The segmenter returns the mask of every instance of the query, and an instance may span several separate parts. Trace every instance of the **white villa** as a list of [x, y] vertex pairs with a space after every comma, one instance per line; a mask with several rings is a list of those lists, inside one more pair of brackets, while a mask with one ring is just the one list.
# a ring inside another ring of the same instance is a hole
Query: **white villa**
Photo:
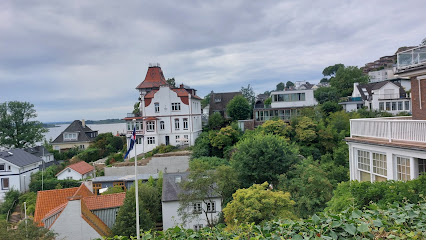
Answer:
[[[182, 84], [177, 88], [169, 86], [164, 76], [160, 66], [157, 64], [149, 66], [146, 76], [143, 82], [136, 87], [140, 94], [139, 100], [140, 104], [140, 114], [129, 114], [125, 119], [127, 122], [127, 135], [129, 143], [134, 124], [136, 124], [136, 148], [137, 154], [147, 152], [162, 144], [169, 145], [194, 145], [196, 139], [202, 130], [201, 98], [196, 95], [196, 90]], [[132, 150], [129, 156], [134, 156], [134, 151]]]
[[397, 54], [398, 65], [396, 74], [400, 77], [409, 77], [411, 81], [412, 117], [379, 118], [359, 119], [352, 119], [350, 123], [351, 127], [350, 137], [346, 138], [347, 144], [349, 145], [350, 179], [361, 181], [407, 180], [414, 179], [426, 172], [426, 46], [420, 46]]

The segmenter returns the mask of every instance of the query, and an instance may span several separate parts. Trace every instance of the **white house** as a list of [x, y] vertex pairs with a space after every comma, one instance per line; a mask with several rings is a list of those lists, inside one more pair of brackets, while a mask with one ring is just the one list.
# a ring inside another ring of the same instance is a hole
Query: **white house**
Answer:
[[0, 182], [1, 186], [0, 193], [0, 201], [3, 200], [6, 192], [12, 189], [18, 190], [21, 192], [25, 192], [29, 190], [29, 186], [31, 179], [31, 175], [39, 171], [39, 166], [42, 160], [39, 158], [21, 149], [11, 149], [7, 151], [0, 152]]
[[347, 143], [349, 147], [349, 157], [350, 179], [362, 181], [407, 180], [415, 179], [421, 174], [425, 174], [426, 170], [426, 57], [426, 46], [422, 46], [417, 48], [398, 53], [397, 57], [398, 61], [398, 66], [396, 74], [401, 77], [409, 77], [411, 81], [412, 117], [378, 118], [356, 119], [350, 120], [350, 137], [346, 138]]
[[180, 206], [179, 200], [179, 196], [182, 192], [179, 184], [187, 179], [188, 172], [183, 173], [167, 173], [163, 175], [162, 209], [163, 227], [164, 230], [178, 226], [182, 226], [187, 229], [198, 230], [209, 225], [208, 224], [206, 214], [211, 222], [217, 222], [219, 218], [219, 213], [222, 211], [221, 200], [220, 196], [213, 196], [208, 199], [201, 199], [195, 202], [188, 208], [188, 212], [191, 216], [185, 223], [179, 214], [178, 210]]
[[348, 101], [342, 102], [340, 103], [347, 112], [354, 111], [363, 107], [365, 107], [368, 109], [375, 110], [386, 111], [393, 114], [397, 114], [404, 111], [409, 113], [411, 110], [410, 104], [411, 100], [409, 96], [401, 85], [400, 82], [387, 80], [389, 81], [375, 82], [366, 84], [362, 84], [354, 83], [354, 87], [352, 95], [348, 97]]
[[[201, 98], [196, 95], [197, 91], [182, 84], [177, 88], [169, 86], [165, 79], [162, 71], [159, 65], [151, 65], [148, 69], [146, 76], [143, 82], [138, 85], [136, 89], [140, 91], [140, 106], [138, 114], [129, 114], [125, 119], [127, 122], [127, 128], [128, 146], [130, 139], [134, 124], [136, 125], [136, 148], [137, 154], [150, 151], [161, 144], [168, 145], [194, 145], [196, 139], [202, 130]], [[134, 156], [134, 151], [131, 151], [130, 157]]]
[[84, 161], [80, 161], [80, 162], [67, 166], [66, 168], [61, 171], [56, 175], [57, 179], [62, 180], [67, 179], [80, 180], [88, 178], [92, 178], [96, 176], [96, 174], [95, 167], [89, 164]]
[[93, 142], [98, 135], [98, 131], [94, 131], [85, 124], [85, 120], [79, 121], [81, 120], [75, 120], [53, 141], [51, 143], [54, 150], [62, 151], [67, 150], [71, 148], [77, 147], [81, 149], [85, 149], [89, 146], [91, 142]]
[[370, 82], [378, 82], [387, 80], [392, 79], [395, 77], [394, 74], [395, 69], [391, 68], [387, 68], [382, 70], [372, 71], [368, 72], [368, 77], [369, 75]]

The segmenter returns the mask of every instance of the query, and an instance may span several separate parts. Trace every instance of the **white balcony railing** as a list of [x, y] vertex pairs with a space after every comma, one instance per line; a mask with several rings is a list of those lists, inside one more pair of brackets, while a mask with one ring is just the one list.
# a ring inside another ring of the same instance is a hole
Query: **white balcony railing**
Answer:
[[400, 141], [408, 141], [426, 143], [426, 120], [411, 120], [411, 117], [395, 117], [393, 118], [375, 118], [353, 119], [350, 120], [350, 125], [351, 137], [357, 136], [362, 137], [369, 137], [374, 138], [385, 139], [391, 142], [395, 140]]
[[397, 70], [404, 70], [404, 69], [417, 66], [417, 65], [426, 64], [426, 46], [421, 46], [404, 51], [403, 51], [397, 54]]

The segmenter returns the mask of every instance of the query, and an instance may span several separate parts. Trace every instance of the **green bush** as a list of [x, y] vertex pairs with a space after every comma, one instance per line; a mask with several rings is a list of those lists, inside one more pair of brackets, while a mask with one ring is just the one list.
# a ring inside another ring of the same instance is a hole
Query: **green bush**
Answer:
[[12, 189], [5, 193], [4, 201], [0, 204], [0, 214], [7, 214], [9, 210], [17, 204], [19, 199], [20, 194], [21, 193], [17, 190]]
[[421, 200], [426, 194], [426, 175], [423, 175], [416, 179], [407, 182], [401, 181], [387, 181], [370, 183], [372, 182], [357, 182], [359, 181], [344, 182], [340, 183], [337, 188], [333, 193], [333, 198], [326, 204], [328, 205], [327, 210], [335, 213], [346, 209], [352, 206], [359, 208], [365, 207], [373, 203], [383, 205], [396, 202], [401, 204], [405, 199], [412, 203], [415, 203]]
[[168, 145], [166, 145], [162, 144], [158, 146], [152, 150], [152, 154], [163, 153], [171, 152], [177, 149], [177, 147], [176, 146]]
[[110, 154], [110, 155], [107, 159], [105, 163], [107, 165], [109, 165], [115, 162], [123, 162], [124, 160], [123, 156], [124, 157], [123, 153], [118, 153], [114, 154]]
[[89, 148], [85, 150], [77, 155], [78, 158], [86, 162], [92, 162], [97, 160], [103, 157], [101, 155], [101, 150], [97, 148]]
[[[81, 185], [81, 184], [79, 181], [75, 180], [65, 180], [51, 179], [47, 179], [49, 180], [45, 180], [43, 184], [43, 190], [47, 190], [56, 189], [56, 188], [58, 185], [58, 184], [62, 186], [62, 188], [66, 188], [77, 187]], [[34, 192], [41, 191], [42, 189], [42, 181], [32, 181], [29, 186], [30, 191]]]

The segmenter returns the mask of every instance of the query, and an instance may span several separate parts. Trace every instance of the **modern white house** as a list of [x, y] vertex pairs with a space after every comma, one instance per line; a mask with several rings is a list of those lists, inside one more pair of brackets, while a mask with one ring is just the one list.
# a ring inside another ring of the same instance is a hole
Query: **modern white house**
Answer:
[[62, 180], [67, 179], [80, 180], [88, 178], [92, 178], [96, 176], [96, 174], [95, 167], [89, 164], [84, 161], [80, 161], [80, 162], [73, 164], [70, 165], [65, 168], [56, 175], [57, 179]]
[[385, 111], [393, 114], [397, 114], [401, 112], [411, 112], [411, 99], [409, 94], [405, 90], [402, 86], [400, 82], [396, 81], [386, 80], [388, 81], [375, 82], [371, 83], [363, 84], [354, 83], [354, 87], [352, 95], [348, 97], [347, 101], [338, 103], [348, 112], [355, 111], [361, 108], [366, 107], [367, 109]]
[[211, 222], [217, 222], [219, 218], [219, 214], [222, 210], [221, 201], [221, 197], [212, 195], [209, 199], [201, 199], [193, 202], [187, 209], [190, 218], [185, 221], [184, 222], [178, 210], [180, 206], [179, 196], [182, 192], [180, 185], [180, 183], [186, 180], [188, 176], [189, 172], [185, 172], [181, 173], [167, 173], [163, 175], [162, 205], [163, 230], [166, 230], [178, 226], [188, 229], [192, 229], [196, 231], [208, 226], [207, 216]]
[[43, 160], [21, 149], [11, 149], [7, 151], [0, 152], [0, 183], [1, 187], [0, 192], [0, 201], [4, 200], [5, 193], [12, 189], [17, 190], [21, 192], [25, 192], [29, 190], [29, 186], [31, 179], [31, 175], [39, 171], [39, 166]]
[[[190, 146], [194, 145], [196, 139], [202, 130], [201, 98], [196, 95], [196, 90], [182, 84], [178, 87], [173, 87], [168, 84], [164, 77], [163, 73], [159, 64], [149, 66], [146, 76], [143, 82], [136, 87], [140, 94], [139, 101], [140, 102], [139, 113], [136, 114], [130, 113], [123, 119], [127, 121], [127, 140], [129, 145], [134, 124], [136, 127], [136, 150], [137, 154], [144, 153], [150, 151], [161, 144], [168, 145], [186, 145]], [[129, 153], [130, 157], [134, 156], [134, 150]]]
[[306, 107], [312, 107], [318, 104], [318, 103], [314, 97], [314, 89], [305, 89], [303, 90], [297, 90], [275, 91], [271, 92], [270, 96], [272, 100], [271, 105], [255, 105], [254, 112], [254, 125], [257, 126], [263, 124], [263, 122], [272, 119], [276, 117], [285, 121], [289, 121], [293, 116], [297, 116], [300, 110]]
[[421, 46], [416, 48], [401, 52], [397, 54], [398, 65], [396, 74], [400, 77], [409, 77], [411, 81], [412, 116], [408, 117], [380, 118], [356, 119], [350, 120], [350, 137], [346, 138], [347, 143], [349, 147], [350, 180], [367, 181], [402, 180], [404, 181], [414, 179], [426, 172], [426, 46]]

